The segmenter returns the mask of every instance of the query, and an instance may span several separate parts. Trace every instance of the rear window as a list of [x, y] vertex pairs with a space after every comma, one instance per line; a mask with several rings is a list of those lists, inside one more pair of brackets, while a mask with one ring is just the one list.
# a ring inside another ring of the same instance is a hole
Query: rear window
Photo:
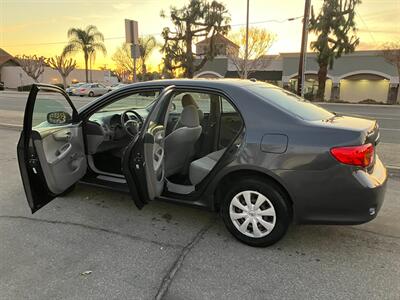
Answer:
[[335, 115], [319, 106], [313, 104], [302, 98], [286, 90], [277, 88], [267, 84], [261, 83], [255, 83], [250, 85], [246, 86], [247, 89], [258, 96], [270, 103], [281, 108], [286, 111], [290, 113], [295, 115], [304, 120], [310, 121], [323, 120], [331, 118]]

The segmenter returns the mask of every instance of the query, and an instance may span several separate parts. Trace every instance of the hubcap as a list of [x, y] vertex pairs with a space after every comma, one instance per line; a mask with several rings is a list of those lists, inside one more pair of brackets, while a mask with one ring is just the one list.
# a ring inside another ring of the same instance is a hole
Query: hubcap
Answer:
[[229, 212], [231, 220], [235, 227], [244, 235], [254, 238], [259, 238], [264, 237], [271, 233], [275, 225], [276, 219], [276, 212], [271, 202], [267, 197], [256, 191], [246, 190], [248, 191], [243, 191], [234, 196], [230, 204]]

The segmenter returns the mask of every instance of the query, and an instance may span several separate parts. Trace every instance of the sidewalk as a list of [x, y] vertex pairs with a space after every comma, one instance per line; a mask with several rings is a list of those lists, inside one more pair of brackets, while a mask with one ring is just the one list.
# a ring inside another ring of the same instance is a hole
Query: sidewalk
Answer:
[[[388, 168], [390, 172], [400, 174], [400, 144], [390, 143], [385, 143], [381, 142], [377, 148], [378, 153], [381, 159]], [[0, 110], [0, 128], [7, 128], [20, 130], [22, 126], [23, 120], [23, 112], [14, 111]]]

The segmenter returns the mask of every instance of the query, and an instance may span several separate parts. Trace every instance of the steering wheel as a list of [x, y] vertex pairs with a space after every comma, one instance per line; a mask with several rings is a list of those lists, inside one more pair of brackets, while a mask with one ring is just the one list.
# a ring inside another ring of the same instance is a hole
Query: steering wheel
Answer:
[[138, 133], [144, 122], [143, 118], [136, 111], [130, 110], [125, 110], [121, 115], [121, 123], [124, 129], [129, 135], [134, 137]]

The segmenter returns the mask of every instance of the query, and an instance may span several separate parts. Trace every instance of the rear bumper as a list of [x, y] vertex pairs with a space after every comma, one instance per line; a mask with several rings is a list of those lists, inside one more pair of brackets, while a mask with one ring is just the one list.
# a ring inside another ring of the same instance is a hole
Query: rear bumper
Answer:
[[388, 177], [386, 169], [377, 155], [374, 168], [371, 173], [361, 169], [351, 168], [347, 166], [341, 165], [326, 171], [310, 172], [313, 173], [310, 180], [310, 174], [297, 174], [295, 177], [297, 182], [289, 183], [293, 187], [290, 192], [293, 196], [295, 222], [303, 224], [360, 224], [370, 221], [376, 217], [383, 203], [386, 189], [386, 185]]

